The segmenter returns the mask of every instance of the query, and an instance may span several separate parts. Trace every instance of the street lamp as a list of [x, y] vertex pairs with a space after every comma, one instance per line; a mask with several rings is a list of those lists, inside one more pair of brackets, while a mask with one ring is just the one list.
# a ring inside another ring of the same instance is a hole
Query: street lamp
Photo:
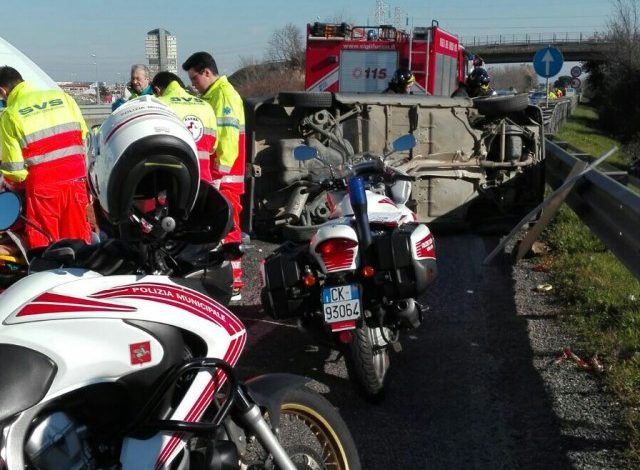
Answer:
[[94, 60], [93, 65], [95, 66], [96, 82], [96, 104], [100, 104], [100, 94], [98, 78], [98, 67], [96, 54], [90, 54], [90, 55]]

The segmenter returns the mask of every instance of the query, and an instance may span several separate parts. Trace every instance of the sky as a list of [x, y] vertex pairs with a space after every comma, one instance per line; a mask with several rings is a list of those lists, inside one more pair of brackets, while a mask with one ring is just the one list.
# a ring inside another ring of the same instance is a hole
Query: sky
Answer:
[[[222, 74], [231, 74], [238, 68], [241, 58], [263, 59], [269, 38], [276, 30], [291, 22], [305, 32], [307, 23], [317, 21], [344, 21], [359, 25], [375, 25], [376, 0], [312, 0], [297, 0], [176, 1], [156, 0], [152, 2], [112, 0], [2, 0], [5, 14], [0, 36], [20, 50], [57, 81], [95, 81], [118, 82], [128, 80], [131, 63], [145, 63], [144, 44], [146, 32], [159, 28], [166, 29], [177, 37], [178, 63], [182, 63], [191, 53], [202, 50], [212, 53]], [[429, 26], [434, 18], [442, 28], [468, 41], [475, 37], [549, 34], [554, 32], [571, 34], [605, 32], [613, 11], [610, 0], [537, 0], [533, 1], [509, 0], [442, 0], [438, 2], [419, 0], [385, 0], [387, 24], [399, 18], [403, 26]]]

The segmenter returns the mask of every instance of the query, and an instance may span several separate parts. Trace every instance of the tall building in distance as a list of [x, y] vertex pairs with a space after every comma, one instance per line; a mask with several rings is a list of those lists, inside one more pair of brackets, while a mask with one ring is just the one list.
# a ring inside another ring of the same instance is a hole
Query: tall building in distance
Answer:
[[155, 29], [147, 33], [145, 43], [145, 54], [148, 61], [150, 71], [152, 76], [161, 71], [167, 71], [177, 73], [177, 50], [176, 37], [169, 32], [163, 29]]

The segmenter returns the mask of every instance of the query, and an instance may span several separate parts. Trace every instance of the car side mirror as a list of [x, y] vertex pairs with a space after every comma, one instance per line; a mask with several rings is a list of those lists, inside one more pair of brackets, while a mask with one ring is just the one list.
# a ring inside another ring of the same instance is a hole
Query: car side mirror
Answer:
[[393, 141], [392, 147], [394, 151], [406, 151], [412, 149], [416, 144], [416, 137], [412, 134], [406, 134]]

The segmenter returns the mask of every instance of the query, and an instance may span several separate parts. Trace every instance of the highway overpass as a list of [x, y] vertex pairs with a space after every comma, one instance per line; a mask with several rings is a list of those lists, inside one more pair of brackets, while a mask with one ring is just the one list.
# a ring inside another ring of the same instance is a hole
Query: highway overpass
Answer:
[[551, 46], [558, 48], [562, 53], [565, 61], [582, 61], [604, 59], [613, 47], [606, 36], [571, 32], [571, 33], [530, 34], [506, 35], [494, 35], [467, 37], [459, 38], [468, 53], [479, 55], [488, 63], [522, 63], [531, 62], [536, 51], [544, 47]]

